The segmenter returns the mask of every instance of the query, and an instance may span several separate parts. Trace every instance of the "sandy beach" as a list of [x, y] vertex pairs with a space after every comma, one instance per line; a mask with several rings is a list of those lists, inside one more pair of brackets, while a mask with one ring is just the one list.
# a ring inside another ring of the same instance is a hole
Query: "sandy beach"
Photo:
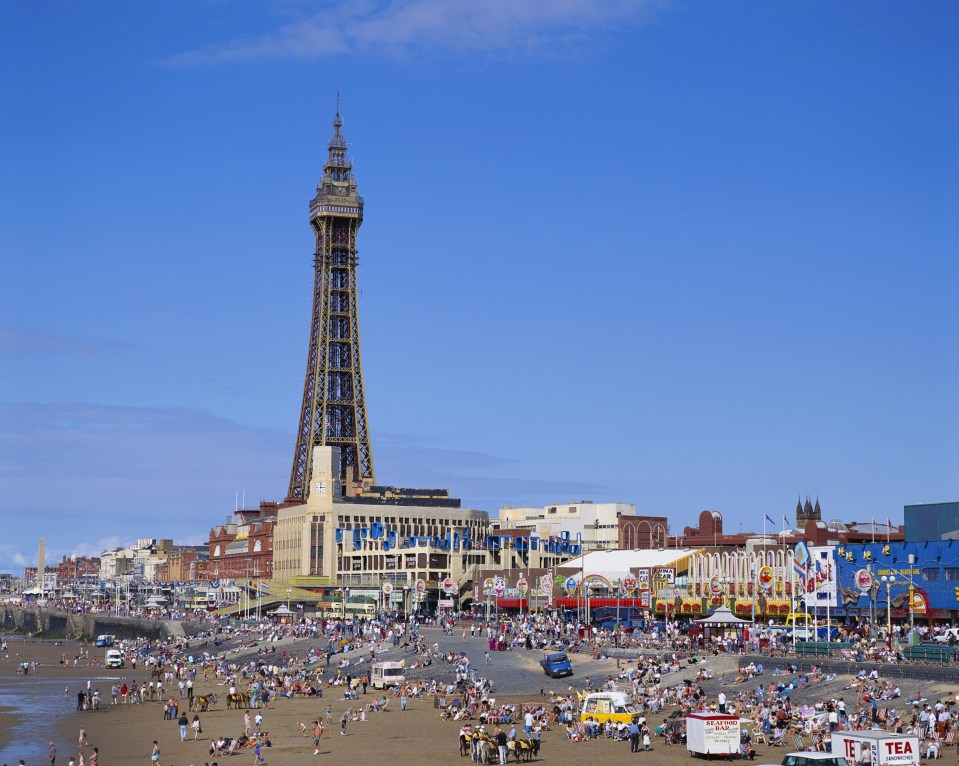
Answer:
[[[209, 754], [212, 737], [236, 737], [243, 732], [244, 710], [226, 710], [224, 688], [211, 677], [206, 683], [199, 674], [195, 694], [216, 693], [221, 699], [210, 711], [200, 714], [203, 732], [195, 742], [191, 731], [186, 742], [181, 742], [176, 720], [163, 720], [163, 702], [111, 706], [109, 690], [113, 678], [143, 679], [143, 668], [108, 671], [99, 665], [71, 665], [79, 647], [76, 643], [25, 642], [15, 637], [10, 644], [10, 657], [0, 662], [0, 680], [28, 687], [40, 683], [60, 690], [54, 731], [39, 731], [25, 719], [23, 711], [7, 711], [0, 716], [0, 751], [11, 766], [22, 756], [29, 766], [46, 760], [47, 741], [55, 740], [58, 766], [66, 766], [71, 756], [79, 756], [78, 736], [81, 725], [86, 729], [88, 746], [81, 749], [88, 764], [94, 745], [99, 749], [99, 766], [149, 765], [152, 741], [157, 739], [161, 752], [160, 766], [199, 766], [210, 761], [253, 763], [253, 750], [242, 749], [234, 756], [212, 758]], [[386, 757], [397, 763], [471, 763], [459, 755], [458, 740], [459, 722], [442, 720], [432, 698], [410, 699], [407, 711], [401, 711], [398, 699], [391, 696], [386, 711], [368, 714], [365, 722], [350, 722], [345, 737], [340, 733], [339, 718], [349, 706], [356, 710], [382, 695], [372, 690], [358, 701], [343, 700], [340, 688], [327, 688], [323, 698], [279, 698], [260, 711], [273, 746], [262, 751], [266, 764], [300, 766], [332, 758], [339, 764], [367, 763]], [[670, 764], [690, 761], [684, 746], [666, 746], [661, 738], [653, 738], [654, 752], [630, 754], [628, 743], [602, 739], [572, 743], [565, 739], [562, 728], [542, 733], [543, 748], [537, 761], [564, 766], [593, 761], [615, 763], [638, 759]], [[536, 672], [533, 653], [518, 652], [494, 659], [511, 665], [529, 687], [525, 694], [496, 694], [497, 702], [541, 702], [541, 687], [566, 690], [565, 682], [550, 681]], [[332, 708], [332, 718], [320, 746], [320, 755], [314, 756], [311, 741], [301, 735], [298, 723], [322, 719], [328, 703]], [[104, 707], [95, 711], [76, 712], [76, 691], [85, 688], [88, 679], [103, 692]], [[609, 660], [594, 662], [578, 654], [576, 660], [583, 672], [601, 680], [613, 666]], [[759, 745], [756, 763], [779, 763], [785, 750]], [[15, 676], [18, 662], [36, 660], [40, 666], [36, 675]], [[670, 711], [649, 718], [655, 727]], [[438, 631], [431, 631], [430, 640], [441, 638]], [[65, 665], [59, 664], [64, 653], [70, 661]], [[98, 658], [103, 650], [90, 652]]]

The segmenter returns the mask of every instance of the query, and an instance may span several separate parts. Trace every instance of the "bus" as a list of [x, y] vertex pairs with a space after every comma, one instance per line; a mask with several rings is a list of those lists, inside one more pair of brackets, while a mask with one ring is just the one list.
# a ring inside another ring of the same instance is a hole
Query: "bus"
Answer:
[[347, 602], [344, 609], [342, 602], [321, 602], [317, 605], [328, 617], [335, 618], [345, 615], [351, 617], [365, 617], [370, 618], [376, 616], [377, 609], [375, 604], [363, 602]]
[[635, 606], [605, 606], [592, 609], [591, 624], [596, 627], [607, 628], [615, 627], [617, 623], [621, 626], [645, 629], [647, 627], [646, 608]]

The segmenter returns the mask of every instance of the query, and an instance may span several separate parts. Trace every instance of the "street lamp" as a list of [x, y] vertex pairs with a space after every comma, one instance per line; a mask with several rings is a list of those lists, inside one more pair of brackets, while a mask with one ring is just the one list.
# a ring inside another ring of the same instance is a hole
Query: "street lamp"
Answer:
[[723, 585], [723, 591], [725, 596], [730, 602], [730, 608], [731, 610], [733, 605], [731, 596], [733, 595], [732, 587], [735, 581], [731, 576], [724, 577], [726, 578], [721, 578], [721, 582]]
[[287, 587], [286, 591], [287, 595], [287, 609], [289, 612], [290, 604], [290, 599], [292, 591], [292, 587]]
[[623, 580], [621, 578], [616, 581], [616, 597], [617, 599], [615, 627], [618, 634], [620, 624], [620, 608]]
[[914, 566], [916, 558], [914, 554], [908, 554], [909, 572], [909, 593], [908, 591], [909, 605], [910, 633], [910, 642], [913, 640], [912, 635], [914, 632], [914, 594], [915, 590], [914, 586], [912, 570]]
[[886, 585], [887, 593], [887, 642], [890, 649], [892, 648], [891, 621], [891, 589], [896, 580], [895, 575], [884, 575], [879, 579]]

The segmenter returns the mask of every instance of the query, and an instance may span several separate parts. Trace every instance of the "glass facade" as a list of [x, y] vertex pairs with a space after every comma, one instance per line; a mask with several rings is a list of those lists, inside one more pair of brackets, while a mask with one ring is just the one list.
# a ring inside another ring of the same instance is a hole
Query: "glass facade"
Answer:
[[949, 538], [951, 532], [959, 539], [959, 502], [942, 502], [937, 503], [910, 505], [904, 506], [905, 535], [905, 542], [915, 542], [936, 541]]

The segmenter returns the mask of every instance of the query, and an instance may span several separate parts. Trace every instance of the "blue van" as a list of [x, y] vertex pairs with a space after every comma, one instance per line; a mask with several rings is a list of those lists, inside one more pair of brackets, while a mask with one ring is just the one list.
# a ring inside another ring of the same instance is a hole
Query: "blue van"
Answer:
[[572, 676], [573, 672], [570, 661], [565, 653], [553, 653], [545, 656], [540, 662], [546, 674], [553, 678], [559, 678], [565, 676]]

